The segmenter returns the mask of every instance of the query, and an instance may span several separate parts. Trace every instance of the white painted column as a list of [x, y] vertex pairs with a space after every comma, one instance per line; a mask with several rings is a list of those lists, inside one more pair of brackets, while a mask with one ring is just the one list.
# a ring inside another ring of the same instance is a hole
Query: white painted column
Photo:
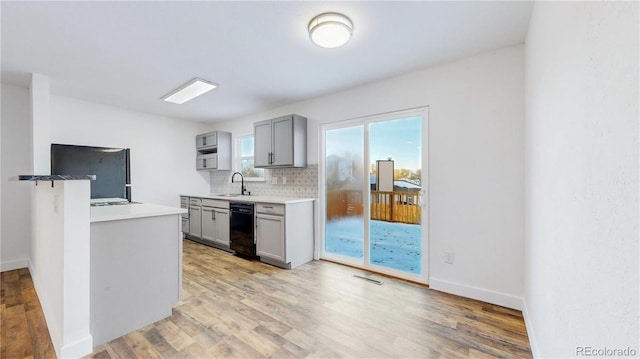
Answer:
[[34, 211], [36, 212], [35, 233], [32, 243], [32, 257], [30, 263], [30, 270], [36, 291], [40, 300], [57, 358], [76, 358], [90, 353], [93, 349], [93, 340], [90, 330], [90, 208], [88, 204], [90, 196], [90, 180], [75, 180], [73, 181], [53, 181], [39, 181], [35, 189], [35, 202]]
[[51, 142], [50, 105], [50, 90], [49, 77], [36, 73], [32, 74], [30, 91], [31, 103], [31, 128], [32, 156], [33, 174], [44, 175], [50, 174], [50, 146]]
[[[2, 117], [0, 114], [0, 148], [2, 147], [1, 145], [1, 141], [2, 135], [1, 137], [2, 121]], [[2, 261], [2, 255], [1, 244], [0, 247], [0, 269], [1, 271], [3, 266]], [[0, 228], [2, 228], [2, 212], [1, 210], [2, 206], [0, 206]], [[0, 179], [5, 177], [2, 177], [2, 166], [0, 166]], [[0, 229], [0, 243], [2, 243], [2, 232]], [[2, 193], [1, 186], [3, 181], [1, 179], [0, 181], [0, 193]], [[1, 97], [1, 85], [0, 87], [0, 99]], [[1, 104], [1, 99], [0, 102]]]
[[[30, 113], [31, 167], [30, 165], [31, 174], [45, 175], [50, 174], [50, 99], [50, 91], [49, 78], [41, 74], [32, 73], [30, 92]], [[30, 267], [32, 267], [36, 254], [36, 241], [38, 217], [36, 192], [34, 188], [31, 192], [30, 208], [31, 214], [30, 243], [31, 243], [30, 255]]]

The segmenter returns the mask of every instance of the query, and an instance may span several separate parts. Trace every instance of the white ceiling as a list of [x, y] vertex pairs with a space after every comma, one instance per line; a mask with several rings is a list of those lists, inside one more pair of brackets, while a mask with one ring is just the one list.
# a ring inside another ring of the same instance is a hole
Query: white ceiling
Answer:
[[[396, 1], [364, 2], [303, 1], [129, 2], [1, 2], [1, 82], [27, 87], [32, 72], [49, 75], [52, 93], [171, 117], [200, 121], [228, 120], [267, 109], [372, 82], [483, 52], [524, 42], [532, 7], [532, 2], [499, 1], [495, 2], [405, 2]], [[308, 39], [307, 24], [312, 17], [326, 11], [342, 12], [354, 22], [354, 35], [346, 46], [335, 49], [323, 49], [312, 44]], [[162, 102], [161, 97], [194, 77], [200, 77], [219, 84], [219, 88], [182, 105]]]

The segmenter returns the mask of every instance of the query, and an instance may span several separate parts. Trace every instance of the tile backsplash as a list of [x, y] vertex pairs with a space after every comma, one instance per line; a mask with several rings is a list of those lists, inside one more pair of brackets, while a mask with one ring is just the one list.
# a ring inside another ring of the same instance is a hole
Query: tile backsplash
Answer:
[[[309, 165], [305, 168], [287, 168], [265, 169], [265, 181], [257, 182], [250, 181], [245, 181], [245, 185], [248, 191], [253, 195], [277, 196], [284, 197], [307, 198], [318, 198], [318, 165]], [[211, 193], [239, 193], [240, 189], [240, 185], [239, 181], [231, 184], [230, 179], [233, 171], [212, 171], [210, 181], [211, 189]], [[273, 184], [273, 178], [277, 178], [277, 184]], [[286, 178], [286, 184], [283, 184], [283, 177]], [[239, 180], [238, 176], [235, 180]]]

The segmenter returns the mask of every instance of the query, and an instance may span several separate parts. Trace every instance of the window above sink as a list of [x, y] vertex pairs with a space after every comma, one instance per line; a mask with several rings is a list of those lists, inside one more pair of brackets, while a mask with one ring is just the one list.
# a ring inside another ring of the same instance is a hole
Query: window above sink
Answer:
[[236, 153], [235, 166], [237, 170], [242, 173], [245, 182], [260, 181], [265, 181], [264, 174], [264, 169], [258, 168], [254, 168], [254, 134], [238, 137], [236, 144]]

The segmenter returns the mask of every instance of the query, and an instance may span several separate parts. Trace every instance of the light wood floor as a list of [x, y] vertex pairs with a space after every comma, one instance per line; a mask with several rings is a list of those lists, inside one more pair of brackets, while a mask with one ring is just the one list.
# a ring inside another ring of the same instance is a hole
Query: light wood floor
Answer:
[[[261, 263], [238, 258], [227, 253], [189, 241], [184, 241], [184, 267], [183, 300], [175, 306], [172, 316], [96, 348], [87, 358], [306, 358], [362, 358], [366, 357], [387, 358], [531, 358], [528, 339], [521, 312], [510, 309], [442, 293], [424, 287], [324, 261], [314, 261], [291, 271], [283, 270]], [[41, 312], [36, 307], [37, 300], [27, 270], [2, 273], [2, 358], [51, 358], [53, 353]], [[381, 286], [353, 276], [359, 275], [382, 281]], [[23, 303], [18, 305], [17, 288], [22, 288]]]
[[35, 291], [28, 269], [25, 268], [1, 273], [0, 330], [0, 358], [12, 359], [17, 358], [55, 358], [55, 352], [51, 342], [41, 306]]

